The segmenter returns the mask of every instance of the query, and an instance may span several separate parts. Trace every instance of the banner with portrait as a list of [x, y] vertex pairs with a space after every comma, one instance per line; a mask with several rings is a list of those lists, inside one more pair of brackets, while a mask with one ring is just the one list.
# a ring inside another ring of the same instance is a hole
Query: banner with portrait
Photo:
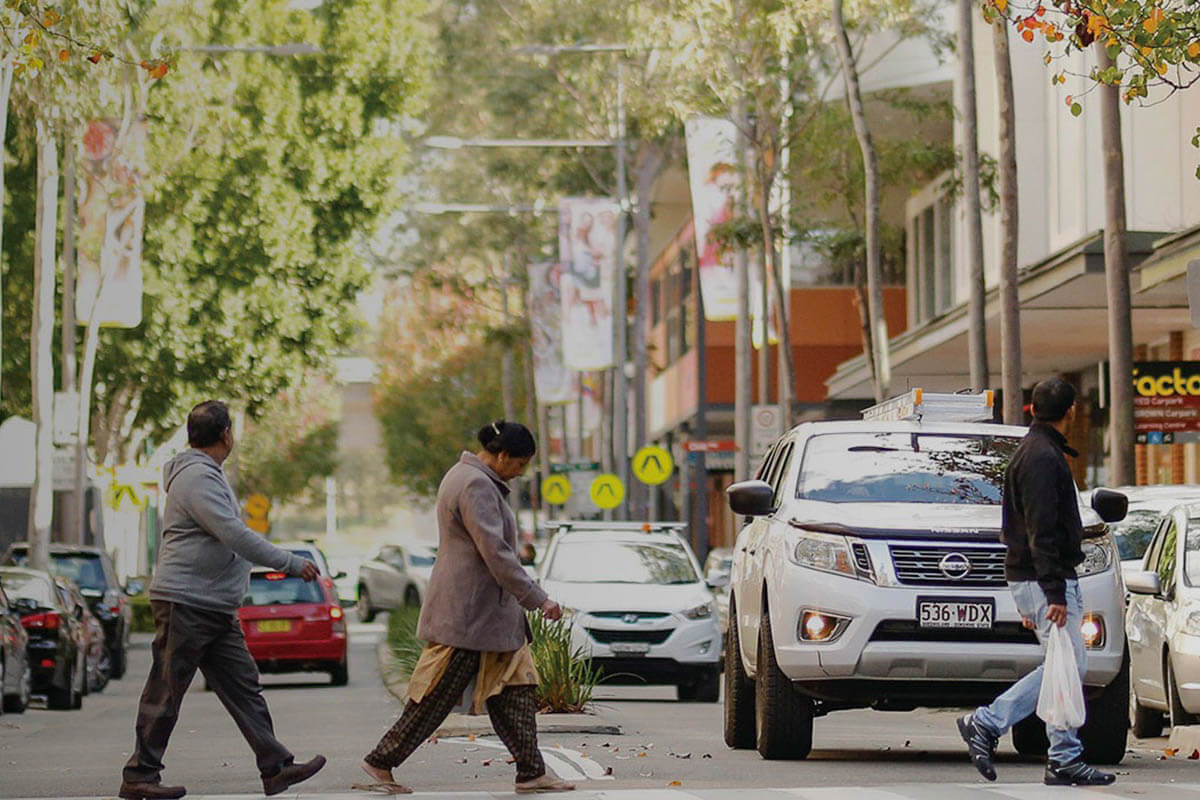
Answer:
[[535, 390], [538, 403], [542, 405], [561, 405], [573, 401], [576, 396], [575, 375], [565, 367], [563, 360], [563, 339], [561, 285], [562, 267], [559, 263], [543, 262], [529, 265], [529, 284], [528, 305]]
[[696, 255], [699, 266], [699, 277], [706, 319], [713, 322], [737, 319], [737, 281], [732, 251], [723, 251], [711, 234], [714, 228], [732, 219], [741, 182], [736, 155], [737, 130], [731, 120], [698, 116], [687, 120], [685, 124], [686, 148], [693, 213]]
[[614, 363], [614, 318], [612, 305], [615, 286], [618, 204], [607, 198], [567, 198], [561, 201], [559, 209], [559, 244], [562, 272], [560, 282], [563, 361], [567, 369], [581, 371], [610, 369]]
[[140, 180], [145, 171], [146, 126], [143, 121], [134, 121], [122, 136], [118, 120], [93, 120], [87, 127], [83, 136], [84, 156], [79, 162], [79, 195], [77, 205], [77, 256], [76, 317], [80, 325], [87, 325], [95, 313], [103, 326], [135, 327], [141, 324], [143, 287], [142, 252], [145, 203]]

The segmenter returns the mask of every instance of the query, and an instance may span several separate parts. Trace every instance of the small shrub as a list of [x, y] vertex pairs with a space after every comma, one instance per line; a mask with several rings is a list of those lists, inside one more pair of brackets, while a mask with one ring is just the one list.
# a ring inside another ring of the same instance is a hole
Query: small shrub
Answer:
[[538, 690], [540, 710], [549, 713], [570, 713], [583, 711], [592, 698], [593, 692], [600, 679], [600, 670], [582, 650], [571, 646], [571, 624], [568, 620], [549, 621], [538, 612], [528, 614], [533, 636], [531, 647], [533, 656], [540, 678]]
[[410, 677], [425, 644], [418, 639], [416, 634], [420, 611], [420, 608], [405, 605], [389, 612], [387, 627], [387, 642], [395, 659], [398, 677]]
[[130, 597], [130, 605], [132, 613], [131, 622], [131, 631], [135, 633], [155, 633], [155, 624], [148, 593], [144, 592]]

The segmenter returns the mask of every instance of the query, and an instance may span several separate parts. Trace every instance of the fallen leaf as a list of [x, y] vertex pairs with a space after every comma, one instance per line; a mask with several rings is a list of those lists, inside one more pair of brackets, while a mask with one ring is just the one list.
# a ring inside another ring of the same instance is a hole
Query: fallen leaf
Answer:
[[602, 774], [606, 776], [610, 776], [613, 775], [613, 768], [610, 766], [606, 766]]
[[709, 753], [706, 753], [702, 755], [702, 759], [712, 759], [713, 756]]
[[638, 759], [639, 758], [643, 758], [647, 757], [647, 753], [646, 752], [642, 752], [637, 754]]
[[911, 740], [906, 740], [904, 744], [904, 748], [905, 746], [906, 748], [911, 746]]
[[1189, 760], [1200, 760], [1200, 749], [1194, 749], [1188, 757]]
[[677, 787], [682, 786], [682, 782], [678, 780], [674, 780], [666, 784], [670, 787]]
[[472, 742], [476, 741], [476, 735], [471, 733], [468, 737], [468, 741]]
[[492, 759], [484, 759], [481, 763], [481, 765], [486, 767], [491, 765], [492, 761]]
[[1178, 748], [1169, 747], [1164, 749], [1164, 755], [1168, 757], [1173, 757], [1178, 754], [1179, 750]]
[[463, 764], [469, 763], [467, 758], [462, 758], [458, 760], [458, 763]]

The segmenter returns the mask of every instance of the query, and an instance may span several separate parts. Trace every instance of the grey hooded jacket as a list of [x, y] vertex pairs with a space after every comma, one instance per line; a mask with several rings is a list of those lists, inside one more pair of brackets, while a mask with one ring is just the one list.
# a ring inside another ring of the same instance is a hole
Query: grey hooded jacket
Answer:
[[154, 575], [149, 592], [151, 599], [168, 601], [209, 610], [234, 613], [240, 607], [248, 589], [252, 565], [265, 566], [295, 575], [302, 571], [306, 560], [274, 545], [244, 525], [235, 494], [219, 464], [201, 450], [189, 449], [172, 458], [164, 467], [164, 487], [167, 493], [163, 522], [164, 526]]

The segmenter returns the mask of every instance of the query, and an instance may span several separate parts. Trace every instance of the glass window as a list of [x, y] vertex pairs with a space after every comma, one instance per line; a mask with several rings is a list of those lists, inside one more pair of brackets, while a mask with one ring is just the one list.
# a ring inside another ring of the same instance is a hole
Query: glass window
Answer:
[[644, 543], [624, 541], [567, 541], [558, 546], [547, 574], [547, 580], [577, 583], [687, 584], [696, 582], [700, 579], [684, 548], [680, 545], [651, 542]]
[[[103, 592], [109, 588], [100, 554], [76, 553], [51, 553], [50, 570], [52, 574], [70, 579], [82, 589]], [[15, 550], [12, 555], [12, 561], [14, 566], [28, 566], [28, 554], [26, 550]]]
[[657, 326], [662, 318], [662, 283], [661, 279], [656, 279], [651, 282], [650, 287], [650, 318], [651, 326]]
[[811, 437], [805, 449], [797, 492], [798, 497], [811, 500], [852, 503], [890, 502], [1000, 505], [1004, 472], [1020, 440], [1016, 437], [882, 432], [825, 434]]
[[1187, 535], [1185, 539], [1184, 565], [1185, 581], [1188, 586], [1200, 586], [1200, 519], [1192, 518], [1189, 522]]
[[774, 507], [778, 508], [783, 496], [783, 483], [789, 467], [794, 443], [789, 441], [782, 449], [781, 453], [774, 466], [770, 480], [773, 491], [773, 498], [772, 503]]
[[431, 555], [419, 555], [410, 553], [409, 558], [409, 562], [412, 566], [419, 567], [430, 567], [434, 566], [435, 560], [435, 556]]
[[49, 581], [39, 576], [33, 576], [16, 573], [6, 573], [0, 577], [3, 581], [6, 592], [13, 601], [20, 599], [29, 599], [37, 602], [40, 607], [59, 608], [60, 604]]
[[1167, 594], [1174, 583], [1177, 548], [1177, 527], [1174, 520], [1169, 520], [1164, 534], [1163, 541], [1156, 568], [1159, 577], [1162, 593]]
[[290, 605], [323, 603], [325, 599], [316, 581], [308, 582], [299, 577], [287, 576], [282, 573], [252, 573], [248, 592], [242, 605], [249, 606]]
[[1150, 510], [1132, 510], [1121, 522], [1109, 524], [1109, 529], [1117, 544], [1121, 560], [1142, 559], [1160, 522], [1161, 516], [1159, 512]]

